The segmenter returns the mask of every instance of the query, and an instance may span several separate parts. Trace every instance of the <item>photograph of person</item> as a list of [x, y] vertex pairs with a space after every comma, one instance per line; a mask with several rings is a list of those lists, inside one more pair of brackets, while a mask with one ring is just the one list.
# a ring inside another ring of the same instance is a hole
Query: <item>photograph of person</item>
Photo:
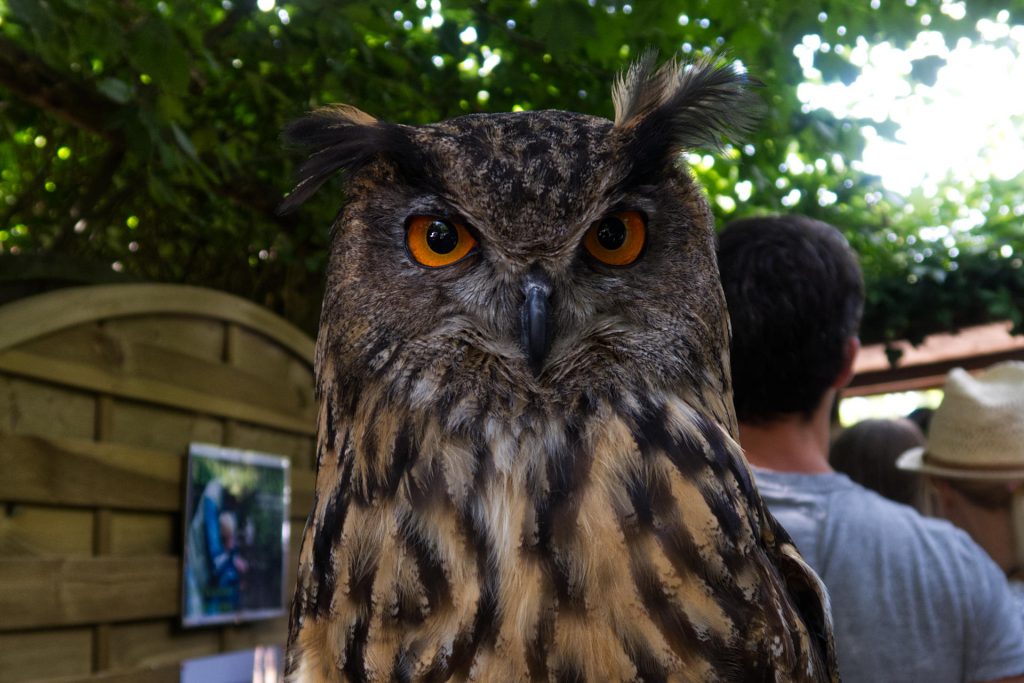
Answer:
[[270, 617], [283, 614], [283, 571], [287, 541], [288, 460], [281, 457], [194, 443], [189, 453], [184, 550], [183, 622], [186, 626]]

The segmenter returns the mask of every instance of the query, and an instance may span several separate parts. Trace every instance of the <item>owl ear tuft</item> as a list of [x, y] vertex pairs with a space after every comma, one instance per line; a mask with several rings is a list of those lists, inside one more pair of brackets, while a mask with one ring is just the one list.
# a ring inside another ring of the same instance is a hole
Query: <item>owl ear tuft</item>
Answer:
[[396, 159], [407, 158], [414, 145], [401, 126], [382, 122], [354, 107], [347, 105], [333, 105], [320, 108], [286, 125], [282, 136], [286, 145], [309, 151], [310, 155], [297, 171], [297, 185], [279, 206], [278, 213], [283, 215], [296, 209], [313, 195], [331, 176], [340, 171], [353, 172], [378, 157], [385, 156]]
[[673, 159], [683, 151], [696, 148], [722, 148], [724, 138], [736, 139], [750, 132], [760, 117], [760, 102], [749, 89], [762, 84], [748, 77], [742, 69], [719, 54], [701, 56], [691, 62], [683, 62], [673, 59], [657, 68], [657, 52], [650, 51], [641, 56], [616, 82], [613, 88], [613, 99], [615, 107], [615, 129], [626, 136], [629, 156], [637, 170], [647, 169], [659, 173], [666, 161]]

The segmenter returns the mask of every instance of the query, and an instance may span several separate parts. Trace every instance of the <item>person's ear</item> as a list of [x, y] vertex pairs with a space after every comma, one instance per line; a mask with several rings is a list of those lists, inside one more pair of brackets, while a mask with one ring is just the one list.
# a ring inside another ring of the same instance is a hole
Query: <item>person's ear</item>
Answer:
[[847, 339], [844, 345], [843, 356], [843, 361], [840, 371], [831, 387], [838, 390], [848, 385], [854, 376], [854, 369], [856, 358], [859, 352], [861, 345], [859, 338], [855, 336]]

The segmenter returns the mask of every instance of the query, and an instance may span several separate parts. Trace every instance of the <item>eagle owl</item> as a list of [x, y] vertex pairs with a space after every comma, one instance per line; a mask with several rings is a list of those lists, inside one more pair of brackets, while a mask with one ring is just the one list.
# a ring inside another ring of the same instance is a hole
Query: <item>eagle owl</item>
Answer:
[[828, 604], [822, 587], [761, 501], [737, 443], [728, 364], [728, 321], [714, 254], [712, 218], [705, 196], [680, 161], [681, 151], [710, 144], [747, 125], [750, 96], [745, 75], [712, 59], [661, 66], [648, 56], [633, 65], [614, 87], [615, 121], [563, 111], [470, 115], [420, 127], [384, 123], [348, 105], [322, 109], [290, 125], [285, 137], [312, 151], [282, 209], [297, 207], [338, 170], [346, 175], [346, 206], [334, 223], [315, 365], [319, 406], [316, 493], [302, 541], [287, 653], [288, 681], [822, 681], [836, 678]]

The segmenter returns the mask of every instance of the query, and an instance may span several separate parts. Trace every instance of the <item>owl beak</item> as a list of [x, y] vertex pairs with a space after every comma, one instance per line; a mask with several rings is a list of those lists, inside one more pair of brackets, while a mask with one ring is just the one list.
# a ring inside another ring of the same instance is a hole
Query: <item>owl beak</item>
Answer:
[[547, 352], [552, 329], [549, 319], [549, 302], [551, 291], [550, 281], [546, 273], [538, 266], [534, 266], [527, 275], [523, 284], [525, 298], [521, 312], [521, 342], [535, 374], [540, 370]]

